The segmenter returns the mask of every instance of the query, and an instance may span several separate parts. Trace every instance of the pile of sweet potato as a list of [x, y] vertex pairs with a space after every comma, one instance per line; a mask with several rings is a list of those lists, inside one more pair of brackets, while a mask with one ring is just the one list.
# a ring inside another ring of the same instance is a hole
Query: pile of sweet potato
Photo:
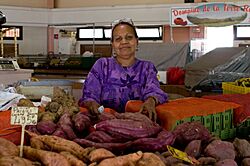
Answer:
[[84, 166], [88, 165], [95, 166], [122, 166], [126, 165], [141, 166], [164, 166], [163, 161], [156, 154], [152, 153], [144, 153], [140, 151], [133, 153], [116, 156], [111, 152], [103, 148], [83, 148], [76, 143], [56, 136], [41, 135], [37, 135], [33, 133], [30, 133], [31, 137], [30, 144], [29, 146], [24, 146], [23, 151], [23, 158], [18, 157], [19, 149], [16, 145], [9, 141], [4, 139], [0, 139], [0, 166], [33, 166], [37, 165], [54, 166]]

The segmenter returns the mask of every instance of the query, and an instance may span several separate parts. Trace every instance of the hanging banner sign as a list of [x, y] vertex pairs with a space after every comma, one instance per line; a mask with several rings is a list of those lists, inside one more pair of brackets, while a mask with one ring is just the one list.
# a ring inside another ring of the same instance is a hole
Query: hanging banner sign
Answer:
[[203, 5], [184, 8], [171, 8], [171, 26], [193, 26], [197, 25], [206, 26], [211, 26], [216, 27], [221, 26], [225, 26], [237, 24], [250, 24], [250, 6], [248, 5], [238, 6], [234, 4], [222, 3], [212, 3], [208, 4], [203, 4]]

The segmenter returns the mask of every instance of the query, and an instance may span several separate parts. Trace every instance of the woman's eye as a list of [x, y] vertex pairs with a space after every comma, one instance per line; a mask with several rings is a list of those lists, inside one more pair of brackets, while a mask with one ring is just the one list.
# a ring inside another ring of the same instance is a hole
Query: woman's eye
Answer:
[[132, 40], [133, 38], [133, 36], [129, 36], [131, 35], [127, 36], [126, 35], [126, 40]]
[[122, 37], [116, 37], [113, 39], [117, 42], [120, 42], [122, 39]]

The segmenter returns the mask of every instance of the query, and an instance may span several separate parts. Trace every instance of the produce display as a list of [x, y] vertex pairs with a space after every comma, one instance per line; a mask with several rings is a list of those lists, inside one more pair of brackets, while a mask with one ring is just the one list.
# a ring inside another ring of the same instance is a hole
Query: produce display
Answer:
[[[80, 111], [72, 97], [59, 89], [55, 89], [55, 94], [50, 103], [43, 109], [39, 109], [39, 116], [37, 125], [31, 126], [26, 126], [25, 145], [23, 148], [23, 158], [19, 157], [19, 153], [20, 147], [8, 140], [0, 137], [0, 166], [83, 166], [179, 166], [192, 165], [201, 166], [205, 165], [224, 166], [250, 166], [250, 143], [245, 139], [236, 138], [229, 141], [223, 141], [218, 138], [212, 136], [210, 132], [199, 122], [188, 122], [180, 124], [172, 131], [167, 131], [159, 125], [140, 113], [119, 113], [103, 112], [97, 119], [85, 111]], [[172, 151], [168, 150], [168, 145], [182, 151], [187, 154], [192, 164], [180, 157], [176, 157]], [[21, 102], [22, 107], [26, 103], [30, 105], [26, 100]]]

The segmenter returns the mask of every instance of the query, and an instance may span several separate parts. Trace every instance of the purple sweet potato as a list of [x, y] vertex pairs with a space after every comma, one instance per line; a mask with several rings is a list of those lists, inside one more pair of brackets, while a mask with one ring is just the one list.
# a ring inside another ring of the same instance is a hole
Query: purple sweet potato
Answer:
[[117, 118], [112, 114], [108, 112], [104, 112], [100, 114], [99, 117], [99, 121], [103, 121]]
[[201, 140], [202, 142], [206, 142], [212, 137], [209, 131], [201, 122], [195, 121], [193, 122], [186, 122], [179, 125], [175, 128], [173, 132], [177, 136], [176, 139], [176, 144], [187, 146], [186, 145], [193, 140]]
[[167, 164], [165, 165], [170, 166], [176, 166], [178, 164], [183, 163], [183, 161], [179, 159], [172, 157], [174, 156], [170, 156], [166, 158], [166, 162]]
[[61, 127], [58, 127], [54, 132], [52, 135], [55, 136], [57, 136], [61, 138], [67, 139], [67, 135], [66, 134]]
[[112, 120], [108, 120], [100, 122], [95, 125], [96, 130], [98, 130], [107, 132], [113, 136], [117, 136], [122, 137], [127, 140], [132, 140], [140, 138], [144, 138], [153, 136], [159, 133], [162, 129], [158, 124], [154, 123], [147, 123], [144, 121], [136, 121], [128, 119], [110, 119]]
[[72, 140], [77, 143], [83, 147], [91, 147], [100, 148], [104, 148], [114, 153], [121, 153], [125, 151], [126, 149], [130, 147], [131, 143], [132, 142], [120, 143], [98, 143], [84, 139], [83, 139], [76, 138], [76, 139]]
[[160, 132], [156, 138], [140, 138], [132, 142], [130, 149], [131, 149], [135, 151], [139, 151], [139, 150], [147, 152], [153, 152], [157, 151], [162, 152], [167, 150], [167, 145], [172, 145], [174, 143], [175, 139], [175, 135], [172, 133], [164, 130]]
[[237, 157], [240, 159], [246, 158], [246, 157], [250, 158], [250, 144], [247, 140], [243, 139], [235, 138], [233, 142], [233, 144], [237, 152]]
[[214, 165], [216, 163], [216, 159], [212, 157], [200, 157], [198, 160], [200, 164], [198, 165]]
[[188, 155], [196, 158], [200, 156], [201, 152], [201, 140], [194, 140], [192, 141], [186, 146], [185, 151]]
[[73, 121], [74, 126], [77, 132], [82, 133], [83, 131], [88, 129], [91, 125], [91, 121], [89, 117], [81, 112], [78, 112], [78, 113], [74, 115], [72, 119]]
[[116, 139], [116, 138], [111, 136], [107, 133], [103, 131], [93, 131], [95, 132], [91, 132], [86, 138], [85, 136], [85, 139], [95, 142], [99, 143], [103, 143], [122, 142], [122, 139]]
[[60, 126], [61, 128], [62, 129], [69, 140], [73, 140], [73, 139], [77, 138], [77, 137], [72, 127], [68, 125], [63, 125], [63, 124]]
[[27, 125], [26, 127], [25, 125], [25, 130], [35, 133], [39, 135], [42, 134], [37, 130], [37, 126], [35, 125]]
[[72, 140], [77, 137], [76, 134], [75, 134], [73, 129], [73, 125], [70, 114], [66, 113], [62, 115], [57, 124], [59, 128], [60, 127], [63, 130], [66, 135], [68, 139]]
[[73, 127], [73, 124], [71, 119], [71, 115], [68, 113], [64, 113], [60, 118], [57, 124], [59, 126], [63, 125], [67, 125]]
[[212, 142], [205, 148], [204, 153], [207, 157], [208, 156], [212, 157], [218, 160], [230, 159], [234, 160], [236, 155], [233, 144], [230, 142], [218, 140], [216, 140]]
[[37, 128], [38, 132], [44, 135], [50, 135], [56, 130], [57, 126], [54, 122], [50, 121], [41, 121], [37, 123]]
[[230, 159], [223, 159], [225, 160], [221, 160], [214, 164], [216, 165], [213, 166], [238, 166], [236, 162], [234, 160]]

